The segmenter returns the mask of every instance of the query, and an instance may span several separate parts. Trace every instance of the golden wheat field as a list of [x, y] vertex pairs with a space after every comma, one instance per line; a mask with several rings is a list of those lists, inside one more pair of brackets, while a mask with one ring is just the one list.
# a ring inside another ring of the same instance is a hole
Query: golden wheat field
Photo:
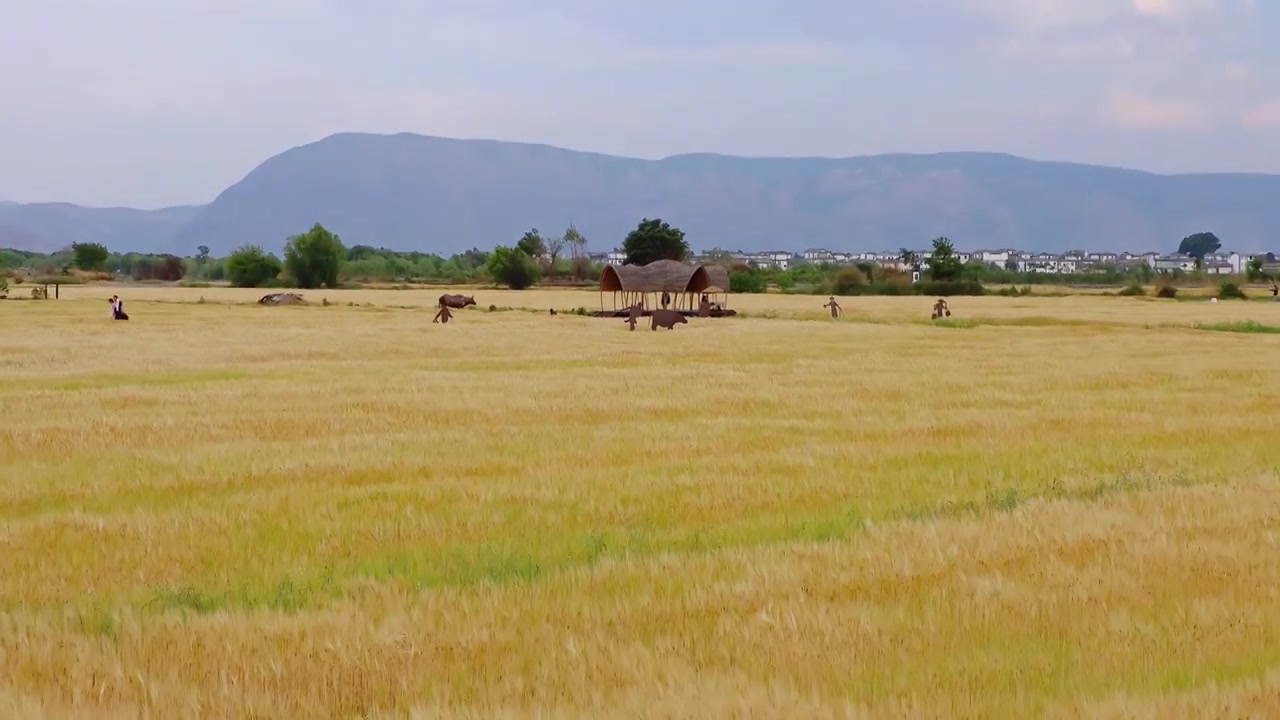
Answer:
[[[475, 290], [478, 305], [433, 326], [435, 290], [310, 291], [307, 307], [253, 305], [261, 290], [63, 287], [61, 300], [0, 301], [0, 716], [25, 718], [500, 717], [1274, 717], [1280, 714], [1280, 362], [1280, 334], [1211, 331], [1280, 325], [1280, 303], [1160, 301], [1109, 297], [954, 298], [949, 326], [928, 322], [930, 298], [845, 298], [843, 320], [824, 317], [821, 297], [730, 297], [745, 318], [694, 319], [672, 331], [627, 330], [622, 321], [545, 312], [600, 304], [595, 292]], [[105, 297], [123, 295], [130, 322], [110, 321]]]

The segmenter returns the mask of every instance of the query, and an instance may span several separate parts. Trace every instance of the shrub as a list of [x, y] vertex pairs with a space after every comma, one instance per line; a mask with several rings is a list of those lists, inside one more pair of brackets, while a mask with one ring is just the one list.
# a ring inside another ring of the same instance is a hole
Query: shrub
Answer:
[[284, 267], [281, 261], [273, 255], [266, 252], [260, 247], [252, 244], [240, 247], [225, 259], [225, 275], [235, 287], [261, 287], [275, 280]]
[[1156, 297], [1169, 299], [1177, 297], [1177, 287], [1167, 284], [1159, 286], [1156, 292]]
[[1032, 294], [1032, 289], [1030, 285], [1020, 288], [1013, 286], [1002, 288], [994, 294], [1004, 297], [1017, 297], [1028, 296]]
[[764, 274], [754, 270], [736, 270], [730, 273], [730, 291], [734, 293], [761, 293], [765, 291], [767, 284]]
[[1137, 296], [1144, 296], [1146, 293], [1145, 289], [1139, 284], [1135, 282], [1126, 286], [1117, 293], [1120, 296], [1132, 297]]
[[1220, 299], [1238, 299], [1243, 300], [1248, 298], [1243, 290], [1234, 282], [1228, 281], [1224, 281], [1220, 284], [1219, 291], [1219, 295]]
[[868, 287], [868, 277], [860, 268], [850, 266], [842, 268], [836, 272], [832, 280], [831, 288], [832, 294], [845, 296], [852, 295], [860, 295]]

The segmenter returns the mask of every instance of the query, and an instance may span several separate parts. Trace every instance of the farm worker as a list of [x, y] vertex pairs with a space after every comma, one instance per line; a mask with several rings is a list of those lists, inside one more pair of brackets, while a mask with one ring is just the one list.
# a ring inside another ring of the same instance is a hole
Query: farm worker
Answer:
[[831, 317], [834, 319], [839, 317], [841, 313], [841, 309], [838, 303], [835, 301], [834, 296], [829, 296], [829, 302], [822, 307], [826, 308], [830, 308]]

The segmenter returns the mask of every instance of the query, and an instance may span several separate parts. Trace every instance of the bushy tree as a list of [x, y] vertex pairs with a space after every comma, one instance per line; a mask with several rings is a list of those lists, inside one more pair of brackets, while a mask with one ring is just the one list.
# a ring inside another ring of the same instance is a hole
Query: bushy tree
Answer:
[[233, 252], [225, 259], [225, 275], [232, 285], [238, 287], [258, 287], [276, 278], [283, 269], [283, 265], [279, 259], [272, 254], [266, 253], [261, 247], [254, 245], [244, 245]]
[[832, 279], [831, 289], [834, 295], [857, 295], [870, 283], [867, 276], [859, 267], [843, 267], [836, 271]]
[[1221, 248], [1221, 242], [1213, 232], [1200, 232], [1188, 236], [1182, 240], [1178, 248], [1178, 253], [1187, 255], [1195, 259], [1197, 267], [1201, 266], [1206, 255], [1213, 253]]
[[546, 251], [546, 242], [537, 229], [534, 228], [524, 234], [522, 238], [517, 242], [516, 248], [531, 258], [543, 255]]
[[338, 277], [342, 264], [347, 257], [346, 251], [339, 237], [326, 229], [319, 223], [315, 223], [308, 232], [289, 237], [284, 248], [284, 266], [290, 276], [298, 287], [310, 289], [322, 286], [333, 288], [338, 287]]
[[645, 265], [657, 260], [666, 259], [678, 261], [684, 261], [690, 253], [690, 248], [686, 241], [684, 232], [662, 220], [645, 218], [625, 237], [622, 248], [628, 264]]
[[89, 271], [102, 270], [105, 265], [110, 254], [106, 247], [97, 243], [74, 243], [71, 247], [74, 265], [82, 270]]
[[932, 241], [932, 254], [929, 260], [929, 277], [935, 281], [948, 281], [958, 279], [964, 267], [955, 254], [954, 245], [947, 237], [939, 237]]
[[489, 255], [486, 265], [486, 270], [496, 283], [503, 284], [512, 289], [521, 290], [528, 288], [537, 282], [539, 271], [536, 264], [528, 254], [517, 248], [502, 246], [497, 248]]

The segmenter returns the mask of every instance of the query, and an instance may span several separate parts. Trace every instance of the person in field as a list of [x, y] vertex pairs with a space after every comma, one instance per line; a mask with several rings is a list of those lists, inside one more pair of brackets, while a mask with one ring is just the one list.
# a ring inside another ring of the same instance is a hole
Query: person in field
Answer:
[[944, 317], [948, 317], [952, 314], [945, 299], [939, 298], [933, 307], [932, 320], [940, 319]]
[[452, 317], [452, 314], [447, 304], [441, 303], [438, 311], [432, 322], [437, 323], [447, 324]]
[[1280, 301], [1280, 284], [1273, 283], [1271, 290], [1273, 301]]
[[123, 304], [121, 299], [114, 294], [111, 299], [111, 308], [112, 318], [116, 320], [128, 320], [129, 316], [123, 310]]
[[831, 317], [834, 319], [839, 318], [842, 313], [842, 311], [834, 296], [829, 296], [829, 302], [822, 307], [830, 309]]

